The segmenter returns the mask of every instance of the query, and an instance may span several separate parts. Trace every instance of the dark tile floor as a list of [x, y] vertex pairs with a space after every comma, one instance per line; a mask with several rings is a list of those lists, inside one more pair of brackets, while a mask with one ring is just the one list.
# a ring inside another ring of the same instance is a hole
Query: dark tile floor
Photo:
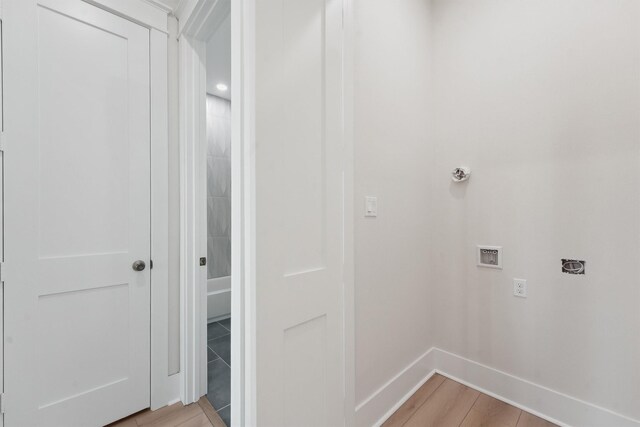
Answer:
[[209, 323], [207, 328], [208, 350], [208, 390], [207, 397], [212, 406], [216, 410], [227, 426], [231, 426], [230, 419], [230, 367], [231, 363], [230, 356], [230, 319], [226, 319], [218, 322]]

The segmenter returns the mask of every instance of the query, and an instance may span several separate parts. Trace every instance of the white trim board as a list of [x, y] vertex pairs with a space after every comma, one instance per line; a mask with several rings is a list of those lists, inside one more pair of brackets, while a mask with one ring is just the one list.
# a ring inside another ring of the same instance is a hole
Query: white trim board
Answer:
[[152, 410], [160, 408], [179, 397], [179, 382], [177, 378], [169, 376], [169, 262], [169, 186], [168, 171], [169, 167], [168, 100], [168, 35], [155, 29], [150, 29], [150, 46], [151, 118], [151, 200], [152, 204], [151, 215], [151, 259], [155, 262], [151, 271], [152, 282], [151, 305], [151, 400], [150, 406]]
[[561, 426], [600, 427], [639, 427], [640, 422], [609, 410], [498, 370], [434, 347], [426, 352], [356, 407], [356, 426], [379, 426], [410, 398], [413, 393], [436, 372], [451, 379]]
[[432, 348], [420, 356], [361, 403], [356, 406], [355, 413], [355, 426], [380, 426], [430, 378], [435, 372], [434, 348]]
[[256, 359], [255, 355], [256, 341], [256, 296], [255, 229], [256, 219], [255, 196], [256, 181], [255, 174], [255, 152], [256, 148], [255, 129], [255, 0], [239, 0], [232, 3], [231, 13], [232, 73], [232, 146], [236, 148], [235, 155], [232, 147], [232, 217], [242, 219], [231, 223], [232, 248], [231, 265], [232, 289], [232, 315], [236, 317], [232, 323], [231, 356], [234, 361], [238, 361], [241, 365], [240, 369], [231, 369], [231, 383], [238, 385], [230, 391], [232, 405], [231, 416], [239, 426], [249, 426], [256, 425]]
[[179, 20], [179, 28], [178, 35], [181, 35], [185, 30], [192, 34], [197, 34], [197, 38], [207, 41], [224, 20], [230, 13], [231, 9], [231, 4], [230, 0], [185, 0], [177, 7], [175, 13]]
[[167, 12], [157, 7], [157, 5], [153, 5], [144, 0], [82, 0], [88, 3], [106, 10], [110, 12], [148, 28], [153, 28], [164, 33], [168, 33]]
[[163, 11], [168, 14], [172, 14], [174, 11], [174, 7], [173, 7], [169, 4], [168, 3], [170, 2], [159, 0], [142, 0], [149, 4]]
[[[180, 263], [181, 341], [180, 370], [182, 374], [181, 397], [183, 404], [195, 403], [205, 393], [206, 379], [206, 347], [199, 344], [206, 341], [206, 268], [199, 266], [198, 258], [206, 255], [206, 218], [202, 218], [203, 211], [206, 215], [206, 206], [202, 204], [206, 198], [199, 197], [206, 188], [201, 186], [206, 185], [206, 162], [204, 172], [202, 162], [207, 160], [202, 154], [205, 129], [201, 126], [205, 118], [204, 80], [205, 76], [204, 64], [199, 58], [204, 55], [204, 42], [182, 36], [179, 38], [180, 113]], [[204, 227], [204, 233], [197, 232]]]
[[355, 413], [356, 353], [355, 346], [356, 340], [355, 297], [355, 184], [354, 107], [355, 66], [354, 62], [355, 54], [355, 21], [354, 0], [343, 0], [343, 39], [344, 43], [343, 52], [343, 67], [344, 137], [344, 205], [343, 223], [344, 231], [344, 265], [343, 270], [344, 310], [345, 392], [345, 426], [355, 426]]
[[[4, 125], [3, 120], [4, 114], [3, 110], [4, 102], [0, 102], [0, 187], [0, 280], [0, 331], [2, 331], [2, 339], [0, 339], [0, 386], [1, 384], [0, 393], [4, 393], [4, 301], [4, 281], [3, 277], [4, 271], [4, 183], [4, 156], [3, 137]], [[0, 53], [4, 46], [2, 35], [2, 0], [0, 0]], [[0, 81], [4, 81], [3, 71], [3, 56], [0, 54]], [[4, 427], [4, 415], [0, 411], [0, 427]], [[3, 88], [0, 84], [0, 100], [3, 100]], [[4, 402], [0, 402], [0, 405], [4, 405]]]

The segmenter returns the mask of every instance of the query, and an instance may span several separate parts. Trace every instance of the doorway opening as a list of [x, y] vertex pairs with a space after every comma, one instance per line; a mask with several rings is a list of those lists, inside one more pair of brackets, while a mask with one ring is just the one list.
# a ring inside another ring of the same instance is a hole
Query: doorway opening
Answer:
[[219, 416], [227, 426], [231, 426], [231, 320], [231, 178], [231, 21], [229, 13], [206, 42], [206, 155], [207, 162], [206, 177], [206, 228], [207, 250], [206, 289], [207, 345], [207, 399]]
[[242, 2], [231, 4], [230, 0], [201, 0], [192, 11], [180, 17], [178, 34], [179, 54], [181, 193], [181, 345], [182, 401], [186, 404], [198, 401], [207, 407], [205, 411], [214, 425], [243, 425], [246, 421], [244, 399], [246, 390], [245, 334], [247, 297], [244, 289], [247, 278], [246, 251], [248, 247], [245, 237], [248, 222], [245, 216], [245, 207], [252, 205], [246, 201], [245, 152], [243, 145], [245, 105], [241, 92], [243, 76], [241, 32], [242, 24]]

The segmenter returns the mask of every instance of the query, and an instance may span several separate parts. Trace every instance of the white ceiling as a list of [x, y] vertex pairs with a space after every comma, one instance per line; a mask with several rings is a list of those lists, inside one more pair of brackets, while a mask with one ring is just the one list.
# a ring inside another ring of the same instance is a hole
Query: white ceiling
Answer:
[[[230, 100], [231, 84], [231, 44], [230, 17], [228, 17], [223, 21], [207, 43], [207, 49], [206, 54], [207, 62], [206, 66], [207, 76], [207, 92]], [[225, 84], [229, 89], [225, 92], [218, 91], [215, 86], [220, 83]]]

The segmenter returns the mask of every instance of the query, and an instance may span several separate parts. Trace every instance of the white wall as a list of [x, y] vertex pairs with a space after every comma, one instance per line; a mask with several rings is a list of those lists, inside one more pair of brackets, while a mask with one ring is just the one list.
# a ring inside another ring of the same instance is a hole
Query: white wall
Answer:
[[[634, 269], [640, 258], [640, 49], [640, 4], [637, 0], [407, 0], [398, 1], [356, 0], [355, 81], [356, 279], [356, 403], [362, 402], [429, 348], [434, 346], [630, 417], [640, 420], [640, 334], [640, 276]], [[475, 244], [504, 245], [504, 270], [476, 268]], [[561, 257], [587, 260], [587, 275], [578, 277], [561, 273]], [[457, 186], [449, 179], [452, 168], [463, 165], [473, 168], [470, 182]], [[379, 196], [379, 218], [364, 218], [364, 195]], [[512, 295], [513, 277], [528, 279], [528, 299], [519, 299]]]
[[[360, 403], [433, 345], [429, 319], [429, 303], [433, 293], [429, 288], [433, 275], [426, 263], [432, 240], [427, 226], [432, 220], [429, 178], [433, 163], [432, 149], [428, 143], [429, 21], [428, 1], [422, 0], [404, 0], [400, 2], [383, 0], [355, 0], [356, 35], [355, 46], [355, 121], [354, 126], [355, 148], [355, 214], [356, 404]], [[364, 218], [364, 195], [378, 196], [379, 212], [377, 219]]]
[[[640, 3], [636, 0], [433, 0], [432, 5], [433, 27], [433, 58], [435, 178], [427, 197], [438, 255], [432, 276], [437, 279], [436, 295], [420, 296], [431, 301], [431, 323], [436, 325], [438, 347], [640, 420], [640, 333], [640, 282], [636, 267], [640, 258], [640, 109]], [[504, 271], [476, 268], [474, 246], [478, 244], [504, 245]], [[578, 258], [587, 260], [586, 276], [562, 275], [560, 258]], [[452, 185], [449, 172], [458, 165], [469, 165], [474, 173], [467, 185]], [[528, 299], [512, 297], [512, 278], [528, 279]], [[404, 242], [402, 248], [416, 243]]]

